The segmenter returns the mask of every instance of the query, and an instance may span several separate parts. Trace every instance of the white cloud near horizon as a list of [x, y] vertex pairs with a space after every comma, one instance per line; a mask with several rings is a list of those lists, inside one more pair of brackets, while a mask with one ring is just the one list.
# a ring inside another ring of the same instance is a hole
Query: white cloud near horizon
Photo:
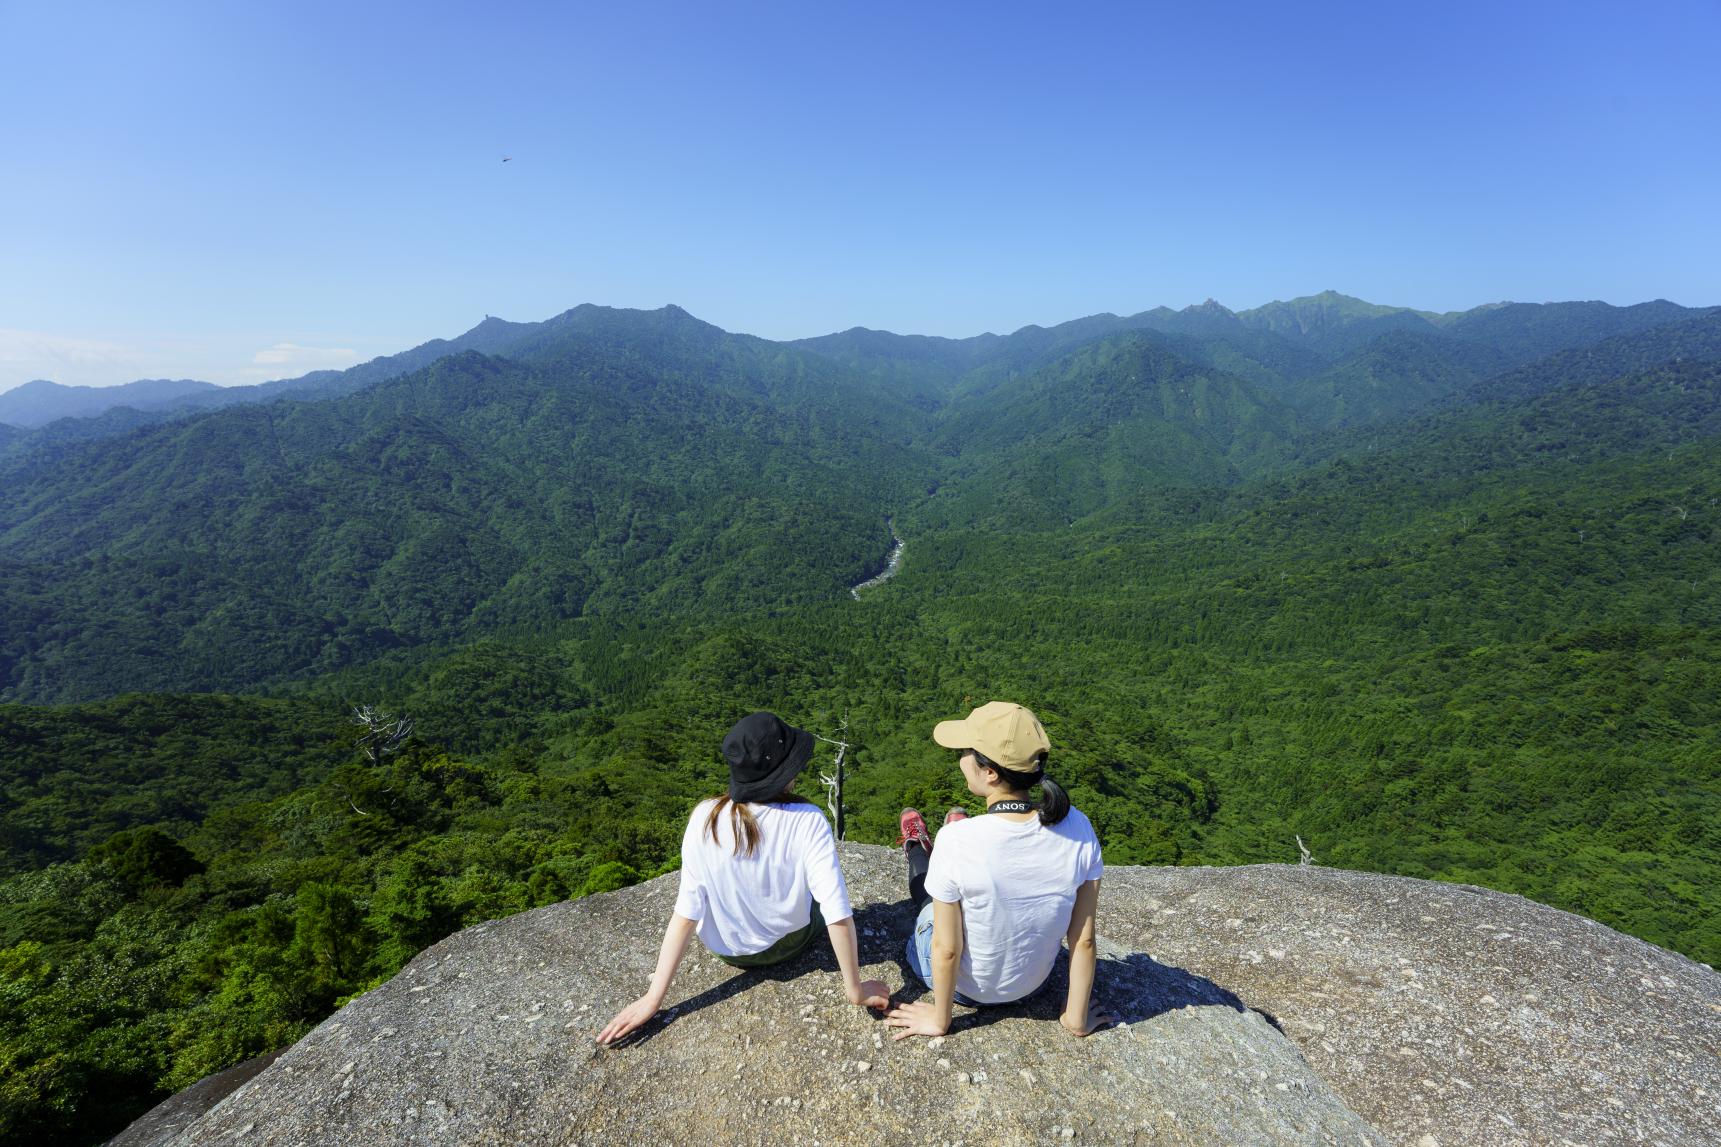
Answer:
[[255, 353], [252, 361], [257, 364], [280, 365], [301, 365], [309, 369], [316, 369], [340, 366], [353, 365], [358, 356], [352, 348], [330, 348], [312, 347], [282, 342]]
[[252, 358], [253, 366], [238, 372], [247, 380], [262, 381], [295, 377], [318, 370], [336, 370], [355, 365], [364, 357], [353, 348], [308, 346], [289, 342], [278, 342], [269, 347], [256, 351]]
[[[0, 327], [0, 391], [42, 377], [64, 385], [103, 386], [142, 377], [147, 356], [140, 348], [104, 340], [68, 337], [47, 332]], [[129, 372], [129, 377], [115, 377]]]

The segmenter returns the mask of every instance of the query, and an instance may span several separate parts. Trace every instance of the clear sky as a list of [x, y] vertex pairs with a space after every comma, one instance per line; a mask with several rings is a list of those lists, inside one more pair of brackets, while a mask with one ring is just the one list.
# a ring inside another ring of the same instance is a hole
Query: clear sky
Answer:
[[1331, 288], [1378, 302], [1447, 311], [1500, 299], [1721, 302], [1721, 4], [1713, 0], [1442, 3], [732, 3], [120, 2], [0, 0], [0, 390], [36, 377], [89, 385], [167, 376], [242, 383], [348, 364], [463, 331], [489, 315], [536, 321], [583, 302], [647, 308], [673, 302], [727, 329], [786, 339], [857, 326], [954, 336], [1216, 298], [1236, 309]]

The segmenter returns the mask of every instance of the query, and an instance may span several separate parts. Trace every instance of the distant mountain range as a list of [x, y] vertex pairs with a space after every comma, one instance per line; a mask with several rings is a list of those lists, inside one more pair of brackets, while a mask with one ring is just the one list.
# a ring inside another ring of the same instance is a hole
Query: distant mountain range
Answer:
[[0, 394], [0, 423], [20, 428], [35, 428], [60, 418], [94, 416], [116, 406], [128, 406], [139, 409], [152, 409], [196, 401], [196, 397], [222, 390], [215, 384], [193, 380], [146, 379], [111, 387], [66, 386], [45, 380], [34, 380]]
[[1645, 330], [1706, 312], [1712, 308], [1686, 308], [1662, 300], [1621, 308], [1597, 301], [1538, 304], [1498, 303], [1442, 314], [1376, 305], [1331, 291], [1234, 313], [1212, 299], [1177, 311], [1162, 307], [1128, 316], [1101, 314], [1050, 327], [1027, 326], [1008, 336], [982, 335], [962, 340], [900, 335], [860, 328], [790, 343], [858, 365], [900, 364], [898, 371], [923, 377], [948, 377], [1000, 363], [1019, 366], [1105, 334], [1142, 329], [1184, 336], [1272, 366], [1279, 374], [1308, 375], [1337, 363], [1379, 337], [1399, 331], [1441, 336], [1493, 350], [1510, 366], [1607, 337]]
[[[890, 545], [889, 516], [914, 533], [958, 529], [1046, 531], [1139, 513], [1170, 490], [1222, 491], [1412, 435], [1456, 433], [1466, 411], [1721, 359], [1721, 310], [1577, 303], [1490, 306], [1451, 316], [1380, 307], [1330, 293], [1235, 314], [1214, 303], [952, 340], [857, 329], [789, 344], [727, 333], [672, 306], [648, 312], [581, 306], [538, 324], [489, 319], [461, 336], [347, 370], [249, 389], [173, 384], [119, 388], [173, 405], [119, 409], [0, 435], [0, 699], [77, 699], [125, 688], [225, 690], [363, 663], [385, 653], [555, 625], [582, 617], [727, 613], [832, 597], [876, 571]], [[1579, 437], [1618, 442], [1604, 426]], [[1663, 387], [1653, 402], [1683, 410]]]
[[[1606, 336], [1648, 329], [1698, 312], [1662, 300], [1623, 308], [1599, 302], [1536, 304], [1499, 303], [1443, 314], [1379, 305], [1330, 291], [1234, 313], [1213, 300], [1177, 311], [1162, 307], [1130, 316], [1100, 314], [1050, 327], [1028, 326], [1006, 336], [986, 334], [964, 339], [900, 335], [861, 328], [786, 344], [869, 369], [877, 382], [894, 381], [904, 396], [920, 399], [983, 367], [991, 374], [1015, 372], [1101, 334], [1143, 329], [1195, 339], [1192, 356], [1248, 377], [1263, 367], [1286, 378], [1319, 374], [1388, 332], [1441, 333], [1497, 353], [1511, 366]], [[139, 425], [235, 404], [337, 397], [409, 372], [463, 350], [518, 358], [578, 330], [600, 331], [607, 309], [587, 304], [541, 322], [515, 323], [491, 317], [455, 339], [439, 339], [341, 371], [325, 371], [248, 386], [223, 387], [195, 380], [148, 379], [111, 387], [66, 386], [37, 379], [0, 394], [1, 452], [23, 442], [16, 430], [37, 430], [63, 419], [91, 420], [115, 410], [123, 411], [96, 425], [58, 427], [37, 441], [47, 443], [102, 437]]]

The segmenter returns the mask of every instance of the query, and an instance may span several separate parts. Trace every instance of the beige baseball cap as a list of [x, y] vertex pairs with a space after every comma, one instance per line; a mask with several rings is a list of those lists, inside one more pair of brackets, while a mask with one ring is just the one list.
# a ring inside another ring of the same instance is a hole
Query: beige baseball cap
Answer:
[[1030, 771], [1037, 754], [1050, 752], [1050, 743], [1040, 722], [1030, 710], [1018, 704], [994, 700], [974, 709], [965, 719], [940, 722], [934, 727], [933, 738], [939, 745], [952, 749], [974, 749], [991, 761], [1008, 769], [1019, 771]]

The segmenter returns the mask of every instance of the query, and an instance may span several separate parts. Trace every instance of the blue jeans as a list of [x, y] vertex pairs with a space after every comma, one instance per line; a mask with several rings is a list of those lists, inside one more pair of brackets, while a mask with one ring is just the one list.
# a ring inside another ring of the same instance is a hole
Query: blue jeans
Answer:
[[[922, 907], [905, 945], [905, 960], [918, 979], [929, 989], [933, 989], [931, 954], [934, 925], [934, 901], [928, 899]], [[954, 997], [956, 1003], [971, 1007], [983, 1006], [957, 992]]]

